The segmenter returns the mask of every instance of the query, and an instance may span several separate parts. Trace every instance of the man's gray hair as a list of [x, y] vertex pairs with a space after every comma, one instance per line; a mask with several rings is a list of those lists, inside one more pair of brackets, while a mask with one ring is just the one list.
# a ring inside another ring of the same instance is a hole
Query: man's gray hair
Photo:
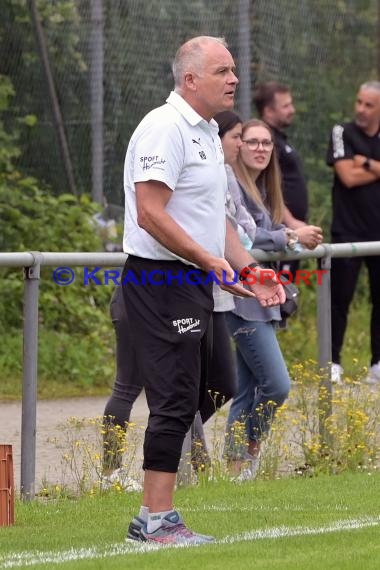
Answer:
[[372, 90], [376, 91], [380, 93], [380, 81], [370, 81], [363, 83], [360, 87], [361, 90]]
[[200, 72], [202, 67], [202, 62], [206, 45], [215, 42], [227, 47], [227, 43], [223, 37], [199, 36], [186, 41], [177, 51], [172, 66], [175, 87], [181, 86], [185, 72], [192, 71]]

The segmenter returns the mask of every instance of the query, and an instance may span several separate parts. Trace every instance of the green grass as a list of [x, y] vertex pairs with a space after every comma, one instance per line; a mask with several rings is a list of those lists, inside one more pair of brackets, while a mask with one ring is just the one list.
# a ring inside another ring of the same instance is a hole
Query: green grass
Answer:
[[[359, 568], [374, 569], [380, 567], [380, 543], [378, 539], [380, 522], [380, 472], [371, 475], [347, 473], [339, 476], [250, 482], [237, 486], [227, 482], [211, 483], [179, 490], [176, 495], [176, 505], [190, 526], [201, 532], [213, 534], [219, 541], [226, 537], [235, 537], [235, 543], [223, 543], [182, 550], [164, 549], [144, 553], [140, 545], [124, 543], [127, 524], [139, 505], [139, 495], [110, 493], [104, 496], [85, 497], [76, 501], [64, 500], [24, 504], [16, 502], [16, 524], [12, 527], [0, 529], [0, 568], [13, 567], [9, 563], [11, 554], [29, 552], [20, 562], [19, 569], [34, 561], [32, 552], [41, 554], [65, 552], [70, 549], [95, 548], [99, 554], [92, 559], [77, 560], [54, 564], [52, 560], [46, 564], [37, 563], [30, 566], [36, 570], [64, 566], [65, 570], [79, 569], [160, 568], [167, 570], [182, 568], [191, 569], [250, 568], [270, 570], [322, 569], [355, 570]], [[260, 538], [238, 534], [279, 528], [299, 529], [300, 535], [274, 538]], [[340, 521], [359, 520], [365, 521], [365, 517], [375, 517], [374, 525], [345, 531], [337, 528], [332, 532], [322, 532], [323, 528], [335, 525]], [[124, 549], [122, 555], [101, 557], [99, 553], [108, 551], [112, 545]], [[306, 528], [314, 529], [314, 534], [306, 535]], [[136, 546], [139, 553], [130, 552]]]

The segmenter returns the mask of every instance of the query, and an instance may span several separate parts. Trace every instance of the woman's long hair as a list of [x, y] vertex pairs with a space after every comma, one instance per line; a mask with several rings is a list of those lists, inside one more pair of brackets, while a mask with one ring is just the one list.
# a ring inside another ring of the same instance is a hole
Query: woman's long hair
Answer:
[[[234, 165], [235, 173], [244, 190], [247, 194], [255, 203], [268, 210], [274, 223], [282, 223], [283, 219], [284, 203], [281, 185], [281, 174], [275, 148], [273, 147], [271, 158], [265, 170], [260, 173], [255, 181], [252, 175], [252, 169], [245, 165], [239, 153], [236, 165]], [[244, 140], [245, 133], [249, 128], [259, 126], [266, 128], [273, 141], [273, 135], [270, 127], [264, 121], [257, 119], [251, 119], [243, 124], [242, 129], [242, 139]], [[265, 195], [264, 200], [258, 188], [263, 188]]]

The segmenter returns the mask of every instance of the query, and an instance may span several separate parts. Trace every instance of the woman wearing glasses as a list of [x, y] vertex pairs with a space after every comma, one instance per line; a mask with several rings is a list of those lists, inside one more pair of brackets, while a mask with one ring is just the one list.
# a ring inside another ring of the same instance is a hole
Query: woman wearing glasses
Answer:
[[273, 150], [274, 143], [269, 126], [261, 120], [253, 119], [244, 124], [242, 132], [242, 145], [237, 163], [234, 169], [241, 186], [246, 201], [250, 203], [253, 217], [261, 219], [263, 205], [269, 213], [275, 229], [280, 232], [271, 235], [264, 231], [263, 226], [257, 233], [255, 241], [255, 247], [266, 250], [283, 250], [287, 245], [291, 250], [297, 242], [306, 247], [313, 248], [320, 244], [323, 238], [321, 227], [306, 225], [294, 230], [290, 230], [281, 224], [283, 217], [284, 204], [282, 194], [279, 166]]
[[[276, 325], [281, 319], [279, 307], [262, 309], [254, 299], [246, 300], [235, 298], [235, 309], [227, 314], [227, 321], [231, 334], [235, 342], [238, 373], [238, 390], [231, 405], [227, 425], [227, 434], [225, 450], [230, 467], [231, 474], [241, 481], [255, 477], [259, 464], [260, 445], [263, 438], [268, 431], [277, 409], [283, 404], [289, 393], [290, 381], [287, 369], [276, 336]], [[268, 251], [284, 251], [288, 247], [293, 248], [298, 241], [302, 242], [302, 228], [294, 232], [286, 228], [282, 223], [284, 205], [282, 196], [280, 172], [275, 152], [271, 130], [264, 122], [254, 119], [243, 124], [241, 136], [242, 143], [237, 160], [232, 166], [240, 188], [241, 198], [256, 224], [256, 234], [253, 246]], [[316, 238], [316, 245], [323, 239], [321, 235]]]

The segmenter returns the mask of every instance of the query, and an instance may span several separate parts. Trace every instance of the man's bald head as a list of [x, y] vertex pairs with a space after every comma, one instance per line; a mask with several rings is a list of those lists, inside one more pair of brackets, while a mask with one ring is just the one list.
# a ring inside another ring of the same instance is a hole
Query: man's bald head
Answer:
[[356, 99], [355, 106], [355, 121], [358, 127], [362, 129], [367, 134], [371, 136], [375, 135], [379, 130], [380, 122], [380, 81], [369, 81], [362, 84], [359, 89]]
[[174, 59], [172, 67], [175, 87], [181, 86], [186, 72], [196, 72], [200, 73], [202, 69], [202, 59], [210, 44], [219, 44], [227, 48], [226, 42], [224, 38], [205, 36], [198, 36], [187, 41], [178, 49]]
[[378, 81], [369, 81], [364, 83], [360, 86], [360, 90], [371, 90], [376, 91], [379, 95], [380, 93], [380, 82]]

